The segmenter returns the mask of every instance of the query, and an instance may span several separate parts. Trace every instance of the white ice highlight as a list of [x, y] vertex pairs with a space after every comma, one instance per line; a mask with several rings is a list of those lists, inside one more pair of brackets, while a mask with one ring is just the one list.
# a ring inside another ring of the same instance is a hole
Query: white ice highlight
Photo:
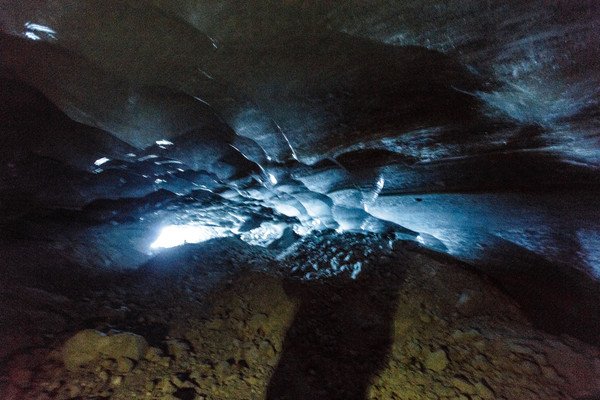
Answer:
[[227, 236], [228, 229], [203, 225], [172, 225], [164, 228], [159, 236], [154, 243], [150, 246], [152, 249], [169, 248], [189, 243], [198, 243], [219, 237]]
[[34, 33], [32, 32], [25, 32], [25, 36], [32, 40], [40, 40], [41, 38]]
[[39, 40], [42, 38], [37, 34], [43, 34], [46, 38], [56, 39], [55, 35], [56, 31], [46, 26], [29, 22], [26, 22], [24, 25], [27, 30], [24, 34], [26, 37], [32, 40]]
[[102, 157], [94, 162], [95, 167], [96, 166], [100, 166], [104, 164], [109, 161], [110, 161], [110, 159], [106, 157]]
[[29, 22], [27, 22], [26, 24], [25, 22], [25, 27], [29, 29], [34, 31], [43, 32], [51, 35], [56, 34], [56, 31], [46, 26]]

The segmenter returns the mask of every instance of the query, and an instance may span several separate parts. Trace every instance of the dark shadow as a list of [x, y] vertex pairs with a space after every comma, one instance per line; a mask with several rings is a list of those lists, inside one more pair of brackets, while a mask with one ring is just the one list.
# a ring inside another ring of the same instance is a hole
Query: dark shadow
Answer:
[[182, 400], [194, 400], [196, 397], [196, 393], [194, 388], [180, 388], [172, 395], [175, 397]]
[[348, 278], [335, 278], [323, 281], [309, 281], [291, 280], [286, 283], [286, 291], [290, 296], [300, 299], [301, 304], [293, 322], [287, 333], [283, 346], [283, 353], [268, 387], [267, 400], [327, 399], [364, 400], [369, 383], [376, 373], [385, 367], [386, 359], [392, 343], [393, 333], [393, 319], [396, 309], [398, 292], [406, 270], [399, 261], [385, 263], [375, 261], [364, 268], [356, 280]]
[[[596, 346], [600, 345], [600, 283], [585, 272], [574, 267], [573, 263], [564, 263], [552, 262], [540, 255], [508, 241], [498, 238], [495, 243], [490, 243], [483, 258], [474, 267], [490, 277], [520, 304], [522, 310], [537, 328], [555, 335], [566, 334]], [[568, 261], [573, 259], [580, 249], [579, 244], [571, 239], [574, 235], [564, 234], [563, 239], [570, 242], [565, 252], [573, 254], [564, 255]]]

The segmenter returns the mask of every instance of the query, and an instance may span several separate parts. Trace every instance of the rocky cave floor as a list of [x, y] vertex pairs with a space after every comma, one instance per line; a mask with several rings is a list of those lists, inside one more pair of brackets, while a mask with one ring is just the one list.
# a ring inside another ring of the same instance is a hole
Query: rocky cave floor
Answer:
[[[384, 235], [354, 236], [329, 234], [306, 241], [284, 253], [250, 246], [232, 237], [166, 250], [137, 271], [99, 271], [78, 266], [41, 244], [11, 242], [3, 245], [3, 283], [1, 287], [0, 320], [1, 337], [0, 398], [7, 399], [472, 399], [597, 399], [600, 394], [600, 349], [567, 336], [554, 336], [533, 327], [515, 301], [498, 289], [489, 279], [450, 258], [423, 249], [412, 243], [391, 240]], [[349, 276], [359, 259], [361, 271], [354, 280]], [[326, 265], [327, 275], [318, 270], [319, 263]]]

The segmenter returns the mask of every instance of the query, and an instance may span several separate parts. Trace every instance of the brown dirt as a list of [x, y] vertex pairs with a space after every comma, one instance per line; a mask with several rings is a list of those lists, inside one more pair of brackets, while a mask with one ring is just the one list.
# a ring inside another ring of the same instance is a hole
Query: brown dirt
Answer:
[[[191, 266], [169, 273], [149, 266], [142, 275], [115, 275], [102, 290], [90, 284], [88, 292], [75, 296], [17, 284], [3, 289], [2, 333], [5, 340], [4, 364], [0, 381], [0, 398], [5, 399], [341, 399], [593, 399], [600, 394], [600, 349], [568, 337], [556, 337], [533, 328], [514, 301], [483, 277], [450, 260], [437, 260], [422, 252], [402, 248], [391, 255], [370, 258], [356, 280], [340, 276], [311, 281], [288, 277], [258, 263], [251, 268], [240, 265], [224, 270], [223, 259], [211, 258]], [[151, 346], [144, 358], [138, 361], [101, 357], [75, 371], [65, 369], [61, 356], [65, 341], [85, 327], [109, 333], [119, 330], [142, 334]]]

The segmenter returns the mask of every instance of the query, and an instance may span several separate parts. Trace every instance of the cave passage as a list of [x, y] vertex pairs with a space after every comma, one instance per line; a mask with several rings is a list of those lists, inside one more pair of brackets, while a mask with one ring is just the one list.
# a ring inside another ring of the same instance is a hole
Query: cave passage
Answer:
[[243, 2], [213, 1], [0, 0], [0, 313], [0, 397], [8, 399], [185, 399], [454, 399], [592, 399], [600, 396], [600, 121], [600, 3], [567, 1], [431, 2], [420, 0]]

